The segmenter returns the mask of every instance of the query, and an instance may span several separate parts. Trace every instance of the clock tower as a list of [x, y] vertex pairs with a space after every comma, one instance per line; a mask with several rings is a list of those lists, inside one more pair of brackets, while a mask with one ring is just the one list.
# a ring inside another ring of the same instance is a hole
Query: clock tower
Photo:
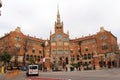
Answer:
[[64, 33], [63, 26], [63, 22], [61, 22], [59, 10], [58, 8], [57, 13], [57, 18], [55, 22], [55, 26], [54, 27], [55, 33], [52, 34], [52, 32], [50, 32], [50, 51], [51, 61], [54, 66], [53, 65], [54, 69], [65, 70], [65, 66], [68, 65], [69, 61], [68, 62], [69, 58], [68, 60], [69, 56], [69, 33], [65, 34], [67, 33]]

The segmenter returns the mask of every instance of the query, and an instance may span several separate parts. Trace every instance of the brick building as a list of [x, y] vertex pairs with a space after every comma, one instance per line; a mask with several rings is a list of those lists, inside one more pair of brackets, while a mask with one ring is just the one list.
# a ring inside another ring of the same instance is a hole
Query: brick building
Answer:
[[59, 10], [58, 9], [57, 15], [57, 19], [55, 22], [54, 31], [55, 29], [54, 33], [50, 32], [50, 39], [46, 40], [41, 39], [34, 37], [32, 37], [28, 35], [24, 35], [21, 31], [20, 27], [17, 27], [15, 30], [8, 33], [4, 36], [0, 38], [0, 51], [1, 53], [6, 50], [9, 53], [13, 56], [11, 60], [11, 63], [15, 63], [16, 62], [19, 64], [30, 64], [35, 63], [40, 65], [48, 70], [52, 69], [55, 70], [65, 70], [66, 66], [67, 67], [69, 68], [71, 64], [76, 64], [79, 69], [85, 69], [83, 70], [91, 69], [95, 69], [93, 68], [99, 69], [107, 66], [112, 67], [110, 66], [114, 67], [117, 66], [118, 60], [118, 58], [116, 57], [118, 49], [117, 41], [117, 37], [114, 36], [111, 32], [104, 29], [104, 27], [101, 27], [100, 30], [96, 34], [87, 36], [79, 37], [81, 38], [71, 39], [69, 37], [69, 32], [65, 33], [64, 32], [64, 27], [63, 23], [60, 18]]

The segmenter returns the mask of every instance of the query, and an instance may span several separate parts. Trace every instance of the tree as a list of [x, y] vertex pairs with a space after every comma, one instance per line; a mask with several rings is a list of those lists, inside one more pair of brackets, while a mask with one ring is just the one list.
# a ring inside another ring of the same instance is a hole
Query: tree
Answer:
[[10, 62], [10, 61], [12, 57], [9, 53], [8, 55], [8, 52], [4, 51], [0, 57], [0, 60], [4, 62], [5, 65]]

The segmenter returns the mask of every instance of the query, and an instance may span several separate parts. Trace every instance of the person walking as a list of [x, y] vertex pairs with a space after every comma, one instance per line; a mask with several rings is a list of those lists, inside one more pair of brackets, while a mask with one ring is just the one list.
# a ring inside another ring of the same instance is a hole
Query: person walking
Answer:
[[1, 72], [3, 75], [5, 73], [5, 69], [4, 65], [2, 65]]

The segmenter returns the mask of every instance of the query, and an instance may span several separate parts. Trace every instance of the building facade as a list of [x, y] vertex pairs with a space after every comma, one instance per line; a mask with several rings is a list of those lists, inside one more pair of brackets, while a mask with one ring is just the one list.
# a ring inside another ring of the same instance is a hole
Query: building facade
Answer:
[[8, 33], [4, 36], [0, 38], [0, 51], [1, 53], [5, 51], [6, 51], [13, 56], [11, 60], [11, 63], [17, 63], [17, 65], [22, 64], [39, 64], [42, 71], [42, 68], [49, 70], [65, 70], [67, 66], [68, 70], [71, 66], [71, 65], [79, 69], [79, 70], [98, 69], [105, 67], [116, 67], [119, 63], [119, 57], [117, 57], [117, 53], [118, 55], [119, 53], [117, 42], [117, 37], [114, 36], [111, 32], [104, 29], [104, 27], [101, 27], [99, 31], [95, 34], [94, 35], [84, 36], [74, 39], [70, 39], [69, 36], [69, 32], [65, 33], [64, 32], [64, 25], [60, 18], [60, 14], [58, 9], [57, 16], [57, 20], [55, 21], [54, 30], [55, 30], [54, 33], [50, 32], [50, 38], [47, 40], [39, 39], [41, 38], [32, 37], [28, 35], [24, 35], [21, 31], [20, 27], [17, 27], [15, 30]]

